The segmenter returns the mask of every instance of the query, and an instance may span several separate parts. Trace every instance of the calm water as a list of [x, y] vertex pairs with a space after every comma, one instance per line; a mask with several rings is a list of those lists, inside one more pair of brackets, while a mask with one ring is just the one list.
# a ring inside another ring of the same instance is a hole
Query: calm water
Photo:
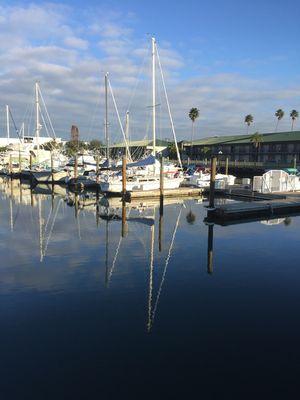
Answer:
[[127, 208], [127, 222], [122, 231], [121, 210], [115, 199], [111, 202], [110, 209], [100, 206], [97, 213], [91, 197], [76, 213], [73, 194], [66, 198], [63, 189], [53, 197], [49, 194], [32, 194], [25, 186], [21, 191], [16, 182], [12, 188], [1, 183], [0, 198], [0, 243], [1, 255], [0, 278], [0, 344], [1, 348], [0, 399], [76, 399], [189, 398], [217, 399], [226, 398], [296, 398], [299, 376], [299, 343], [300, 267], [299, 263], [300, 219], [296, 217], [271, 224], [257, 222], [224, 227], [213, 226], [213, 260], [208, 274], [208, 227], [202, 222], [206, 214], [205, 202], [190, 201], [165, 206], [163, 218], [160, 222], [158, 209], [150, 204], [146, 207]]

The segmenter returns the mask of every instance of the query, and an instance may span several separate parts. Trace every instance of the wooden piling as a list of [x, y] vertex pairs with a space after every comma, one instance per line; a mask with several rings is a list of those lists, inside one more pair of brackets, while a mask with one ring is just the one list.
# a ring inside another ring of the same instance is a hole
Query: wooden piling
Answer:
[[32, 169], [32, 154], [30, 154], [29, 165], [30, 172]]
[[22, 165], [21, 155], [21, 151], [19, 148], [19, 173], [21, 178], [21, 174], [22, 166], [21, 163]]
[[51, 179], [53, 185], [54, 182], [54, 165], [53, 158], [53, 154], [51, 151]]
[[209, 207], [210, 209], [214, 209], [215, 188], [215, 184], [216, 168], [216, 163], [217, 159], [216, 157], [212, 157], [211, 162], [210, 182], [209, 201]]
[[163, 207], [164, 189], [164, 160], [162, 155], [160, 158], [160, 215], [163, 215]]
[[229, 167], [229, 159], [230, 158], [226, 157], [225, 170], [225, 175], [228, 175]]
[[97, 155], [96, 158], [96, 180], [98, 184], [99, 181], [99, 155]]
[[122, 195], [125, 199], [126, 191], [126, 158], [125, 154], [122, 158]]
[[9, 162], [9, 173], [12, 178], [12, 156], [10, 153]]
[[77, 153], [75, 157], [74, 168], [74, 183], [77, 184], [78, 174], [78, 158]]

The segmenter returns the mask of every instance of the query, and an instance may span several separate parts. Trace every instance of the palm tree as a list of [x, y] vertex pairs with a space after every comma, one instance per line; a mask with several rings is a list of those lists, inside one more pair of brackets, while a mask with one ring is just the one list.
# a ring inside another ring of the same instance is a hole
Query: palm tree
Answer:
[[194, 130], [194, 125], [196, 120], [199, 116], [199, 110], [196, 108], [191, 108], [189, 112], [189, 118], [191, 119], [192, 123], [192, 133], [191, 142], [191, 146], [193, 146]]
[[256, 150], [256, 161], [258, 161], [259, 148], [260, 148], [261, 143], [263, 140], [262, 134], [261, 136], [259, 133], [260, 132], [255, 132], [251, 137], [250, 141], [254, 146]]
[[277, 116], [277, 121], [276, 125], [275, 132], [277, 132], [279, 122], [283, 117], [285, 113], [284, 112], [282, 109], [278, 109], [275, 113], [276, 118]]
[[249, 129], [251, 122], [252, 124], [254, 119], [253, 116], [250, 114], [249, 114], [245, 116], [245, 120], [244, 121], [246, 125], [247, 123], [247, 135], [249, 130]]
[[290, 112], [290, 116], [292, 120], [292, 124], [291, 129], [293, 132], [294, 124], [295, 120], [298, 118], [299, 114], [297, 110], [293, 110]]

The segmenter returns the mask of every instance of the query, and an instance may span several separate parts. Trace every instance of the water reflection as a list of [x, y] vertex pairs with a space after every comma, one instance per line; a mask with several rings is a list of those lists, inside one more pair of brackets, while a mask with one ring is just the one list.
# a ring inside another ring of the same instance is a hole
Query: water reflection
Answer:
[[[185, 200], [164, 199], [152, 200], [134, 200], [130, 203], [123, 202], [118, 198], [103, 197], [97, 192], [74, 193], [60, 186], [38, 186], [33, 189], [28, 185], [23, 185], [18, 181], [0, 178], [0, 188], [3, 217], [8, 218], [8, 224], [13, 240], [17, 241], [16, 255], [19, 265], [26, 264], [31, 282], [30, 287], [34, 286], [39, 290], [47, 287], [48, 271], [43, 278], [42, 286], [36, 271], [37, 262], [53, 267], [59, 258], [63, 260], [56, 271], [59, 277], [57, 281], [49, 279], [49, 285], [63, 287], [65, 291], [77, 288], [84, 273], [85, 283], [92, 291], [101, 279], [103, 283], [103, 288], [110, 290], [115, 284], [139, 285], [144, 281], [144, 293], [146, 301], [146, 326], [148, 333], [152, 330], [167, 277], [168, 268], [171, 263], [174, 249], [177, 243], [178, 250], [176, 254], [178, 259], [186, 257], [186, 251], [192, 251], [202, 267], [211, 276], [213, 271], [214, 223], [202, 223], [207, 212], [203, 206], [203, 199]], [[22, 280], [27, 269], [22, 269], [21, 281], [15, 280], [19, 291], [27, 290], [28, 286]], [[291, 218], [261, 222], [264, 224], [290, 224]], [[5, 246], [9, 242], [5, 234], [7, 227], [1, 223], [1, 238]], [[193, 243], [200, 237], [204, 238], [205, 245], [198, 246]], [[190, 239], [193, 231], [192, 247], [188, 242], [183, 245], [187, 234]], [[223, 204], [226, 200], [216, 199], [217, 203]], [[178, 233], [181, 241], [176, 242]], [[92, 268], [92, 274], [87, 269]], [[141, 280], [141, 270], [144, 275]]]

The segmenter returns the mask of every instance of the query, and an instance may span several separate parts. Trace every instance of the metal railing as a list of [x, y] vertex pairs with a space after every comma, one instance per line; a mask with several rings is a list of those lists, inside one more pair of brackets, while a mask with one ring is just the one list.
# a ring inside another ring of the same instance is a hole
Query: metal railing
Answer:
[[[265, 162], [257, 161], [228, 161], [228, 168], [239, 168], [260, 169], [269, 169], [273, 168], [277, 169], [288, 168], [295, 168], [295, 160], [289, 162], [269, 161], [263, 161]], [[183, 166], [192, 165], [190, 164], [200, 165], [208, 167], [210, 166], [210, 159], [199, 160], [199, 159], [186, 159], [182, 161]], [[226, 160], [217, 160], [217, 167], [226, 167]], [[176, 162], [176, 160], [173, 161]]]

